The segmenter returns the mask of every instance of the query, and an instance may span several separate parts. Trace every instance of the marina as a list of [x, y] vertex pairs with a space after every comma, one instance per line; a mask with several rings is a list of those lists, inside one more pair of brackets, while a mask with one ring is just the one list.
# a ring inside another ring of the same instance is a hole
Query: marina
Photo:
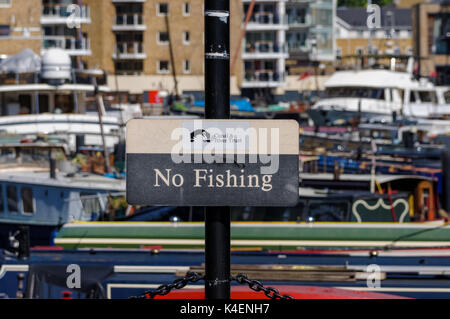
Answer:
[[[285, 299], [450, 299], [450, 80], [448, 68], [450, 15], [447, 1], [364, 1], [363, 7], [353, 1], [328, 0], [312, 1], [270, 0], [157, 2], [143, 1], [42, 1], [36, 13], [20, 9], [21, 0], [10, 0], [0, 6], [0, 299], [177, 299], [182, 300]], [[202, 308], [186, 303], [182, 315], [197, 315]], [[214, 317], [218, 310], [206, 307], [206, 315]], [[261, 311], [247, 304], [246, 314]], [[16, 26], [29, 20], [28, 28]]]

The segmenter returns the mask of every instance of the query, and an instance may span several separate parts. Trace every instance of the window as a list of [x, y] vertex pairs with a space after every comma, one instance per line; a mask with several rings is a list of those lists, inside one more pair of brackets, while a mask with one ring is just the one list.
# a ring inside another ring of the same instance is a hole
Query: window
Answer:
[[420, 91], [418, 92], [421, 102], [430, 103], [435, 103], [435, 102], [437, 99], [434, 93], [429, 91]]
[[159, 45], [168, 44], [169, 42], [169, 36], [168, 32], [158, 32], [157, 41], [157, 42]]
[[184, 33], [183, 31], [183, 44], [187, 45], [190, 44], [190, 33], [189, 31], [185, 31]]
[[128, 60], [124, 60], [122, 61], [117, 61], [115, 65], [116, 71], [120, 74], [138, 74], [142, 72], [143, 72], [143, 63], [142, 61]]
[[12, 185], [8, 185], [6, 188], [7, 198], [7, 203], [8, 211], [13, 213], [17, 213], [18, 211], [18, 204], [17, 191], [17, 187]]
[[33, 195], [33, 192], [31, 187], [24, 187], [21, 189], [22, 209], [23, 213], [28, 214], [33, 214], [35, 211]]
[[184, 60], [183, 63], [183, 72], [186, 74], [191, 73], [190, 66], [190, 60]]
[[363, 49], [361, 48], [357, 48], [356, 51], [357, 56], [358, 55], [362, 55], [363, 53]]
[[0, 37], [5, 36], [5, 37], [10, 35], [10, 33], [11, 29], [9, 25], [0, 25]]
[[183, 4], [183, 16], [189, 16], [190, 14], [190, 3], [187, 2]]
[[326, 90], [327, 97], [332, 98], [346, 97], [355, 98], [368, 98], [372, 99], [385, 100], [384, 89], [365, 88], [363, 87], [359, 88], [339, 87], [334, 87]]
[[161, 60], [163, 61], [158, 61], [158, 66], [157, 64], [158, 71], [157, 69], [158, 73], [166, 74], [169, 73], [169, 61], [165, 60]]
[[157, 15], [160, 16], [165, 16], [169, 14], [169, 4], [167, 3], [158, 3], [157, 8]]
[[101, 214], [102, 210], [99, 198], [98, 198], [97, 194], [93, 193], [80, 193], [80, 197], [82, 204], [84, 213], [88, 215], [97, 214]]

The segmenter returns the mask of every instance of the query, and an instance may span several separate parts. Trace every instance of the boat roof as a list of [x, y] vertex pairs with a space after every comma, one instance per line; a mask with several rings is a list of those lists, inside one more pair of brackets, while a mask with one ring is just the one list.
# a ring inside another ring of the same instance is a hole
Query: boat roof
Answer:
[[404, 72], [398, 72], [379, 69], [381, 70], [362, 70], [340, 71], [334, 73], [324, 84], [326, 88], [341, 87], [361, 87], [384, 88], [413, 88], [427, 90], [431, 90], [434, 88], [432, 84], [428, 82], [426, 83], [422, 83], [413, 79], [411, 74]]
[[[0, 93], [17, 92], [22, 92], [20, 93], [27, 92], [44, 91], [57, 92], [67, 91], [90, 92], [95, 92], [95, 86], [86, 84], [64, 84], [57, 86], [53, 86], [48, 84], [42, 83], [37, 83], [35, 84], [24, 84], [2, 85], [0, 87]], [[98, 86], [99, 92], [106, 93], [112, 91], [106, 86]]]
[[119, 193], [125, 192], [126, 188], [125, 180], [110, 178], [99, 175], [84, 173], [86, 174], [76, 174], [73, 176], [68, 176], [67, 174], [59, 173], [56, 174], [56, 179], [51, 179], [50, 176], [49, 170], [35, 169], [34, 170], [26, 169], [22, 170], [18, 169], [7, 169], [9, 170], [0, 171], [0, 182], [11, 182], [25, 184], [33, 184], [41, 186], [59, 187], [63, 188], [86, 189], [107, 191], [111, 191]]

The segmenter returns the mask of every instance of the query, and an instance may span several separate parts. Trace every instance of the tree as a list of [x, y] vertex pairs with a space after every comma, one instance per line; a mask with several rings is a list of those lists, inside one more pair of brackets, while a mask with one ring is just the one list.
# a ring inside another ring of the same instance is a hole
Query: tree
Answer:
[[[343, 7], [341, 6], [350, 7], [366, 7], [367, 4], [367, 0], [338, 0], [338, 7]], [[372, 4], [376, 4], [382, 7], [392, 3], [394, 1], [392, 0], [372, 0]]]

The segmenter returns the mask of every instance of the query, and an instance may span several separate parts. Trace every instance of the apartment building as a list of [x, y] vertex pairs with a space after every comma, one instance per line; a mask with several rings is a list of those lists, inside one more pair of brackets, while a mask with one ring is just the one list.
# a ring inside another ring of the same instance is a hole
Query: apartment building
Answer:
[[41, 4], [42, 0], [0, 0], [0, 58], [15, 54], [27, 48], [33, 49], [37, 53], [39, 53], [41, 46], [41, 28], [40, 24], [41, 10]]
[[450, 1], [432, 1], [434, 2], [420, 3], [414, 6], [412, 10], [412, 16], [414, 44], [414, 55], [418, 62], [418, 74], [432, 78], [438, 85], [450, 85]]
[[287, 4], [287, 12], [289, 29], [287, 32], [287, 42], [289, 53], [289, 60], [288, 62], [290, 74], [298, 74], [303, 71], [300, 67], [309, 65], [313, 62], [332, 62], [335, 58], [335, 50], [334, 27], [336, 12], [336, 1], [332, 0], [313, 1], [309, 0], [302, 0], [300, 1], [289, 1]]
[[[333, 28], [336, 6], [336, 0], [256, 0], [253, 9], [252, 15], [247, 26], [242, 57], [244, 61], [244, 75], [241, 86], [243, 95], [253, 98], [274, 98], [296, 88], [288, 84], [296, 81], [289, 81], [288, 77], [292, 75], [296, 77], [312, 66], [322, 62], [334, 60], [335, 45]], [[252, 0], [242, 0], [244, 7], [244, 20], [251, 7]]]
[[[146, 91], [165, 89], [174, 93], [197, 93], [204, 90], [204, 0], [4, 0], [0, 0], [0, 41], [9, 41], [0, 48], [0, 54], [11, 55], [25, 48], [32, 48], [37, 54], [44, 54], [49, 48], [56, 47], [66, 50], [72, 58], [76, 67], [104, 69], [108, 74], [108, 85], [114, 90], [139, 94]], [[230, 29], [231, 37], [231, 58], [235, 58], [231, 81], [231, 94], [252, 97], [259, 94], [263, 96], [284, 94], [286, 90], [298, 90], [290, 77], [296, 77], [313, 63], [333, 60], [335, 49], [333, 27], [337, 0], [256, 0], [243, 37], [244, 20], [252, 2], [251, 0], [230, 1], [231, 11]]]
[[[407, 8], [397, 8], [392, 6], [381, 7], [380, 18], [380, 26], [375, 28], [369, 29], [367, 21], [368, 21], [369, 15], [366, 8], [337, 8], [336, 28], [337, 58], [343, 58], [364, 55], [390, 55], [405, 56], [412, 55], [412, 46], [413, 48], [412, 37], [411, 10]], [[354, 61], [348, 60], [349, 63], [354, 65]]]
[[[205, 88], [203, 83], [204, 65], [204, 0], [41, 0], [0, 0], [0, 40], [9, 44], [0, 46], [0, 55], [13, 55], [28, 47], [43, 55], [49, 48], [56, 47], [66, 50], [77, 67], [99, 67], [109, 74], [109, 84], [112, 88], [137, 93], [152, 89], [167, 89], [171, 91], [175, 89], [174, 74], [179, 92], [188, 91], [201, 91]], [[242, 6], [239, 1], [231, 1], [231, 56], [237, 50], [241, 29]], [[233, 94], [238, 94], [238, 85], [242, 72], [242, 59], [238, 53], [232, 81]]]
[[[178, 94], [185, 92], [200, 92], [204, 90], [204, 5], [202, 0], [106, 0], [101, 2], [94, 0], [87, 0], [91, 9], [92, 24], [86, 28], [93, 44], [92, 49], [93, 54], [87, 59], [89, 65], [99, 67], [106, 70], [110, 74], [108, 83], [110, 87], [135, 93], [151, 90], [165, 89]], [[231, 1], [231, 56], [237, 50], [240, 33], [240, 18], [242, 14], [241, 8], [236, 1]], [[242, 64], [240, 54], [232, 78], [232, 90], [234, 94], [239, 94], [237, 84], [240, 79]]]

